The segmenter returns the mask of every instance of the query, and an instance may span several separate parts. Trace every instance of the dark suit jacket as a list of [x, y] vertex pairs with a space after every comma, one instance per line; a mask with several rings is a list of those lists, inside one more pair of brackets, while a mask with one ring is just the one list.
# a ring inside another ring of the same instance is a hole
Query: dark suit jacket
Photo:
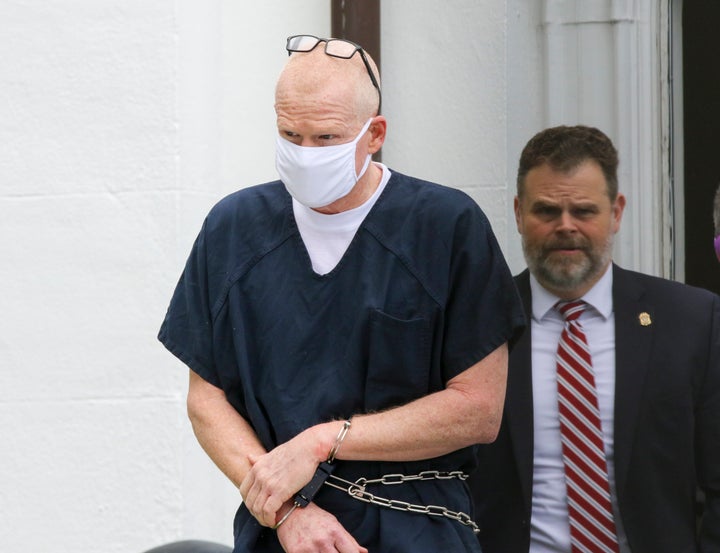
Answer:
[[[616, 390], [614, 425], [615, 473], [620, 515], [633, 553], [661, 553], [720, 552], [720, 297], [700, 289], [614, 267], [613, 284], [616, 342]], [[505, 411], [500, 433], [495, 443], [480, 447], [478, 469], [470, 478], [483, 553], [527, 553], [529, 546], [533, 461], [533, 414], [530, 325], [511, 351]], [[529, 321], [532, 314], [528, 271], [515, 277]], [[696, 491], [698, 486], [705, 492], [705, 510], [698, 533]], [[640, 313], [650, 314], [651, 324], [642, 326], [639, 319]]]

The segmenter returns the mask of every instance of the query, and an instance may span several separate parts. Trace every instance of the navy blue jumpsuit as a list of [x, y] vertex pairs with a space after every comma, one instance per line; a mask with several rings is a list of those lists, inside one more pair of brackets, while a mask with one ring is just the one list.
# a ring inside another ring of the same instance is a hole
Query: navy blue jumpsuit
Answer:
[[[525, 320], [512, 277], [486, 218], [475, 202], [462, 192], [393, 172], [385, 190], [365, 219], [338, 265], [328, 275], [316, 275], [294, 219], [291, 198], [279, 181], [240, 190], [219, 202], [207, 216], [174, 294], [158, 337], [165, 346], [206, 381], [223, 389], [229, 402], [251, 425], [268, 451], [312, 425], [361, 413], [391, 408], [444, 388], [447, 381], [475, 364], [514, 335]], [[314, 501], [332, 514], [370, 552], [460, 552], [480, 551], [471, 529], [451, 519], [389, 509], [361, 502], [325, 485]], [[415, 504], [444, 506], [453, 511], [472, 513], [471, 501], [465, 483], [459, 480], [431, 480], [368, 488], [374, 494]], [[438, 458], [406, 463], [337, 461], [336, 474], [350, 480], [392, 473], [414, 474], [426, 470], [471, 470], [475, 464], [471, 447]], [[235, 552], [282, 552], [274, 531], [260, 526], [242, 504], [235, 519]]]

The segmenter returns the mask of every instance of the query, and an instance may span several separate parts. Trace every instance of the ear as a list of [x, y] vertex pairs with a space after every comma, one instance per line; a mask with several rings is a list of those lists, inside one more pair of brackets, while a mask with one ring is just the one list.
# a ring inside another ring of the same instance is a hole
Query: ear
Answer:
[[623, 194], [619, 193], [615, 201], [612, 206], [613, 224], [613, 232], [616, 233], [619, 231], [622, 217], [626, 203], [626, 198]]
[[517, 195], [514, 198], [514, 209], [516, 224], [517, 229], [518, 233], [522, 234], [522, 219], [520, 207], [520, 201]]
[[371, 138], [368, 147], [369, 154], [373, 154], [380, 150], [385, 140], [387, 127], [387, 122], [385, 116], [379, 115], [374, 118], [370, 125], [369, 130], [371, 134]]

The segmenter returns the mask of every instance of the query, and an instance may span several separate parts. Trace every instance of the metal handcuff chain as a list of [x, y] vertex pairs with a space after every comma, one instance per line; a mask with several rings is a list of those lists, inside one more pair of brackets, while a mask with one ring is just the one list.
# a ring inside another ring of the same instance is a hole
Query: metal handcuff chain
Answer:
[[388, 499], [371, 493], [366, 490], [367, 485], [396, 485], [412, 481], [457, 479], [464, 480], [469, 476], [461, 471], [423, 471], [415, 475], [393, 474], [388, 474], [376, 479], [369, 479], [362, 477], [353, 482], [344, 479], [333, 474], [335, 467], [333, 463], [339, 449], [351, 426], [351, 420], [347, 419], [344, 423], [328, 456], [327, 460], [319, 465], [311, 480], [294, 496], [294, 502], [291, 508], [273, 528], [278, 529], [296, 508], [306, 506], [311, 502], [322, 485], [326, 485], [347, 493], [353, 499], [378, 506], [401, 511], [448, 518], [471, 528], [475, 534], [480, 533], [480, 529], [474, 521], [465, 513], [453, 511], [443, 506], [431, 505], [426, 506], [413, 504], [404, 501]]
[[[461, 471], [442, 472], [444, 471], [422, 471], [417, 475], [388, 474], [376, 479], [360, 478], [354, 482], [346, 480], [333, 474], [329, 475], [323, 484], [345, 492], [353, 499], [378, 506], [395, 510], [448, 518], [470, 527], [475, 534], [480, 534], [480, 529], [467, 513], [453, 511], [443, 506], [431, 505], [424, 506], [410, 503], [403, 501], [384, 498], [366, 491], [366, 486], [375, 484], [384, 485], [395, 485], [413, 481], [458, 479], [465, 480], [469, 476]], [[341, 486], [331, 481], [342, 482]]]

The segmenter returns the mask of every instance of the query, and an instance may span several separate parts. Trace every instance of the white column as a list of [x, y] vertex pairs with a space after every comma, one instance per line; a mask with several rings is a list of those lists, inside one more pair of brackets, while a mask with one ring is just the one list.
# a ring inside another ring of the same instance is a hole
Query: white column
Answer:
[[586, 124], [600, 128], [613, 140], [620, 154], [619, 179], [620, 189], [628, 198], [622, 229], [616, 239], [615, 258], [624, 267], [669, 277], [671, 252], [668, 246], [670, 231], [669, 126], [667, 63], [667, 3], [653, 0], [545, 0], [541, 23], [544, 42], [545, 82], [545, 113], [547, 126], [562, 124]]

